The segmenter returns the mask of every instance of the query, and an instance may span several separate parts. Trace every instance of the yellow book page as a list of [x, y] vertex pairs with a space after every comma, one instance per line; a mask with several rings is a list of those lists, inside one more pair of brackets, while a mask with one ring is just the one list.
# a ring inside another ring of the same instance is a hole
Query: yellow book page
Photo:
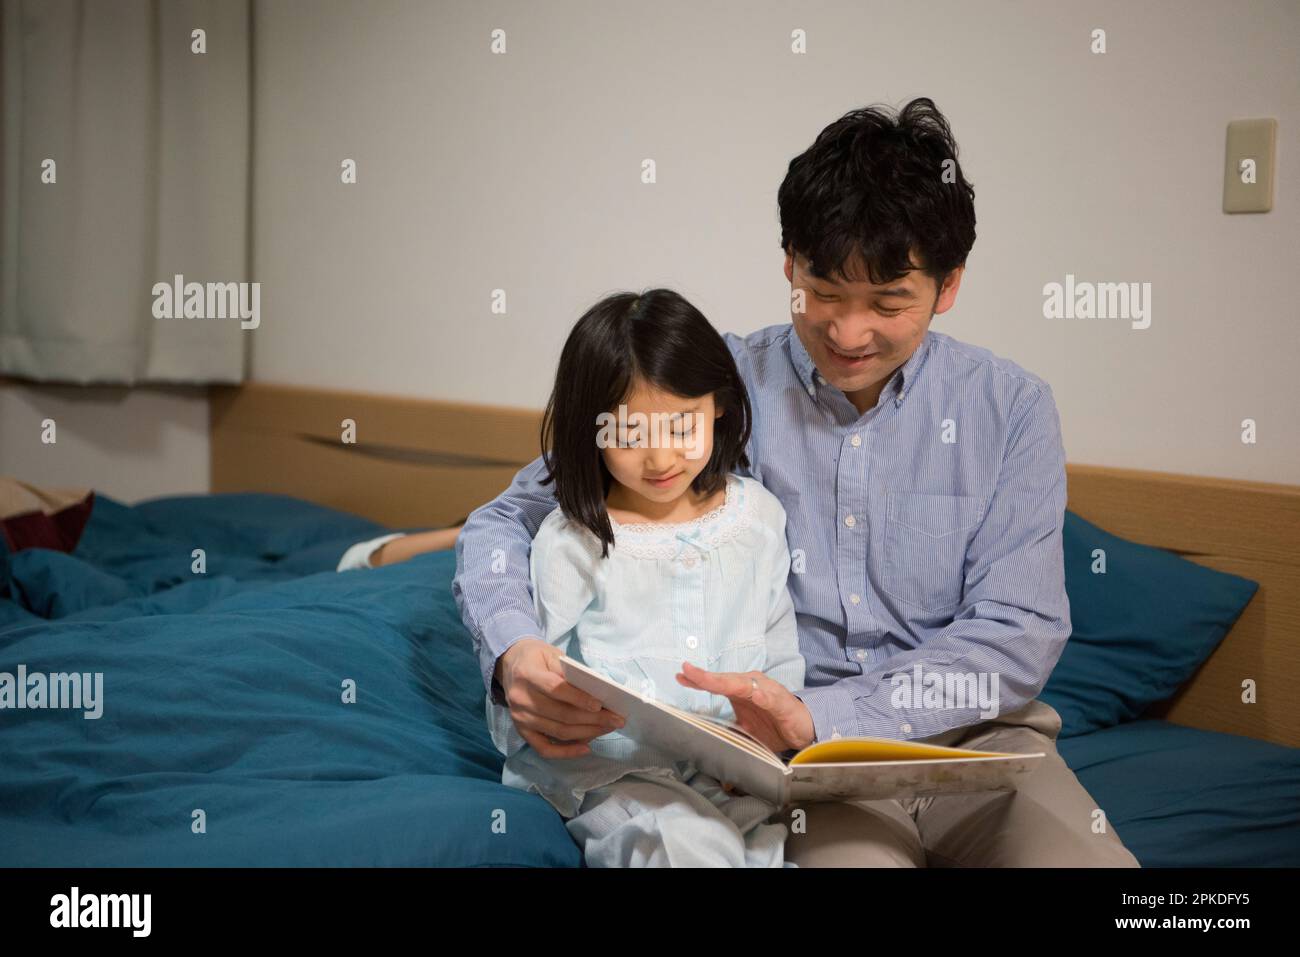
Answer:
[[946, 758], [977, 757], [995, 757], [1006, 756], [1001, 752], [977, 751], [877, 738], [839, 738], [813, 744], [801, 751], [790, 760], [789, 764], [839, 763], [916, 760]]

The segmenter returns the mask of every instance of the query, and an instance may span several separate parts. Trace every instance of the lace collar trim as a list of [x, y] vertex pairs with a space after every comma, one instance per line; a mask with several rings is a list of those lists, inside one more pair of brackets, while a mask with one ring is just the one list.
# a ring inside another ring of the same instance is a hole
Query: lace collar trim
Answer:
[[750, 524], [750, 515], [743, 483], [738, 476], [728, 474], [724, 500], [721, 505], [690, 521], [681, 523], [663, 523], [643, 522], [623, 524], [610, 515], [609, 519], [615, 535], [615, 547], [632, 557], [655, 559], [680, 559], [684, 565], [692, 565], [707, 551], [726, 541], [730, 541]]

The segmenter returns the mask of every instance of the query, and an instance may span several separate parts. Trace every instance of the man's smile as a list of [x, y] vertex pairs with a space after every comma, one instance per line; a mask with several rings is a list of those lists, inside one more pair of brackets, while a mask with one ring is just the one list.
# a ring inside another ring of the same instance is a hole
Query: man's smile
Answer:
[[878, 355], [877, 351], [868, 350], [851, 353], [842, 352], [827, 342], [826, 347], [828, 355], [835, 364], [847, 370], [853, 370], [865, 366], [870, 359]]

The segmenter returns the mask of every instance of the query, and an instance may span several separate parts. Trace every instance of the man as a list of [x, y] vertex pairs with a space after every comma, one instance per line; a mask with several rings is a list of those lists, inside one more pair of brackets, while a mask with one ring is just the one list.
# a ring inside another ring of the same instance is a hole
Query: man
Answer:
[[[911, 101], [895, 118], [877, 108], [853, 111], [823, 130], [811, 147], [792, 161], [778, 195], [792, 322], [727, 340], [749, 391], [755, 424], [748, 451], [752, 474], [778, 497], [786, 511], [793, 570], [789, 580], [807, 669], [806, 688], [794, 694], [761, 674], [711, 674], [684, 662], [682, 674], [698, 688], [730, 698], [740, 718], [779, 751], [841, 736], [869, 735], [1046, 756], [1016, 790], [889, 801], [817, 802], [789, 810], [786, 858], [801, 865], [1138, 866], [1093, 801], [1055, 751], [1060, 716], [1037, 699], [1070, 634], [1061, 538], [1066, 485], [1058, 416], [1048, 384], [1004, 359], [928, 330], [933, 317], [953, 307], [975, 235], [974, 192], [962, 174], [948, 123], [929, 99]], [[540, 639], [529, 583], [529, 541], [555, 503], [540, 456], [497, 499], [472, 513], [457, 542], [455, 597], [478, 647], [486, 687], [540, 755], [560, 759], [585, 753], [586, 742], [619, 726], [616, 717], [560, 677], [557, 650]], [[953, 693], [979, 687], [993, 696]]]

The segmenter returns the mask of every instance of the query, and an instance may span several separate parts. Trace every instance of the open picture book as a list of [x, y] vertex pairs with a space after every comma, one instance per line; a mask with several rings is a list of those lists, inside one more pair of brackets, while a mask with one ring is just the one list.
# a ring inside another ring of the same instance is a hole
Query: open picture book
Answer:
[[599, 699], [608, 709], [625, 717], [622, 734], [688, 761], [723, 782], [781, 807], [806, 801], [898, 799], [970, 791], [1015, 790], [1017, 777], [1034, 769], [1044, 753], [1018, 754], [970, 750], [875, 737], [843, 737], [810, 745], [786, 760], [732, 722], [693, 713], [650, 699], [566, 656], [561, 659], [565, 680]]

